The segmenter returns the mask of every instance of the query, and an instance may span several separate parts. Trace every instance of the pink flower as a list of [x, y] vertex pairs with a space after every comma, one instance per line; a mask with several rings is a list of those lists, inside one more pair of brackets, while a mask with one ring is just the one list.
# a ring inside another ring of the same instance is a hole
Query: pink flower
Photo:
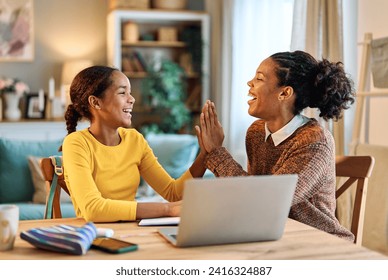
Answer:
[[21, 82], [17, 82], [15, 85], [15, 89], [17, 93], [21, 95], [22, 94], [25, 92], [29, 92], [29, 88], [25, 83]]
[[0, 78], [0, 94], [9, 93], [14, 93], [21, 96], [22, 95], [25, 93], [28, 93], [30, 90], [27, 84], [26, 84], [18, 79], [14, 79], [3, 77], [4, 78]]
[[13, 79], [7, 78], [6, 78], [4, 82], [5, 82], [5, 86], [8, 87], [13, 86], [13, 85], [15, 81]]

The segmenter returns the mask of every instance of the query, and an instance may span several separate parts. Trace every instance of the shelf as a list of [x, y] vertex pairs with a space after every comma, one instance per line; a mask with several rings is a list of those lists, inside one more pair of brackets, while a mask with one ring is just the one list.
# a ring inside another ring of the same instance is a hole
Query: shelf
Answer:
[[[135, 128], [139, 128], [144, 124], [151, 124], [161, 122], [165, 116], [162, 112], [156, 111], [149, 105], [145, 103], [147, 96], [142, 90], [143, 79], [147, 78], [148, 74], [145, 70], [156, 62], [165, 60], [177, 63], [186, 71], [187, 97], [184, 101], [194, 120], [198, 119], [202, 106], [210, 97], [210, 17], [206, 12], [190, 11], [142, 10], [127, 10], [123, 9], [110, 11], [107, 17], [107, 55], [108, 63], [122, 71], [131, 80], [132, 92], [137, 102], [133, 112], [139, 114], [133, 118], [133, 124]], [[163, 26], [173, 31], [171, 34], [162, 32]], [[145, 38], [153, 38], [156, 39], [148, 42]], [[166, 40], [158, 42], [157, 37]], [[128, 22], [133, 23], [132, 29]], [[131, 41], [125, 40], [131, 37]], [[172, 41], [167, 41], [169, 37]], [[200, 59], [198, 55], [203, 55]]]
[[205, 11], [182, 10], [173, 10], [151, 9], [146, 10], [124, 9], [116, 9], [109, 12], [108, 17], [111, 15], [124, 21], [135, 20], [140, 23], [151, 23], [170, 22], [174, 22], [179, 21], [187, 23], [196, 22], [205, 18], [208, 20], [208, 15]]
[[[133, 72], [125, 71], [123, 72], [128, 78], [133, 79], [142, 79], [147, 77], [147, 72]], [[193, 79], [198, 78], [201, 76], [197, 73], [186, 73], [186, 77], [190, 79]]]
[[186, 44], [184, 42], [176, 41], [171, 41], [173, 42], [167, 41], [144, 41], [132, 42], [128, 42], [123, 40], [122, 42], [122, 46], [135, 47], [165, 47], [169, 48], [170, 47], [181, 48], [186, 47]]
[[127, 71], [123, 72], [128, 78], [133, 79], [141, 79], [147, 77], [147, 72], [130, 72]]
[[63, 123], [65, 122], [64, 118], [52, 119], [36, 119], [30, 118], [32, 119], [21, 118], [20, 120], [14, 121], [8, 120], [4, 118], [0, 121], [0, 125], [5, 124], [11, 124], [30, 123]]

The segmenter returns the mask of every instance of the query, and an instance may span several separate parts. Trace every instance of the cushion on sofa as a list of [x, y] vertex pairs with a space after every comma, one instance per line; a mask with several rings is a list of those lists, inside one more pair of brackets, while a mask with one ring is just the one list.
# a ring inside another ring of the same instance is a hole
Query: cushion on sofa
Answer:
[[31, 173], [28, 164], [28, 156], [32, 156], [45, 157], [56, 154], [59, 154], [58, 149], [62, 143], [62, 139], [57, 140], [43, 141], [19, 140], [13, 140], [0, 138], [0, 203], [8, 203], [32, 201], [34, 190]]
[[[46, 206], [41, 204], [27, 203], [12, 203], [14, 204], [18, 206], [19, 206], [19, 219], [22, 220], [43, 219], [44, 215], [45, 207]], [[75, 217], [76, 215], [72, 203], [61, 203], [60, 205], [61, 209], [62, 217], [65, 218]]]
[[199, 149], [199, 145], [196, 136], [192, 135], [184, 134], [149, 134], [145, 137], [148, 142], [159, 162], [170, 175], [174, 178], [178, 178], [189, 168], [196, 157]]
[[[195, 159], [199, 149], [198, 142], [196, 136], [185, 134], [148, 134], [146, 137], [147, 142], [153, 151], [159, 162], [170, 175], [172, 178], [179, 178], [191, 165]], [[137, 194], [136, 199], [139, 201], [160, 201], [161, 199], [151, 187], [142, 179]]]
[[[46, 184], [40, 166], [41, 157], [29, 156], [28, 159], [29, 168], [32, 176], [32, 179], [34, 187], [33, 202], [36, 203], [45, 204], [46, 202]], [[60, 199], [61, 203], [64, 202], [71, 202], [71, 199], [69, 195], [62, 189]]]

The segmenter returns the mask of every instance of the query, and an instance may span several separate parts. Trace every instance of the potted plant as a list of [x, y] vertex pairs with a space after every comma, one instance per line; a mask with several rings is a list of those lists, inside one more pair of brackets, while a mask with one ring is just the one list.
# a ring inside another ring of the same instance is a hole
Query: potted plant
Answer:
[[147, 70], [147, 76], [142, 83], [142, 93], [145, 105], [150, 106], [152, 111], [157, 113], [162, 116], [161, 122], [143, 126], [141, 129], [144, 134], [152, 132], [155, 133], [177, 133], [184, 132], [187, 125], [191, 124], [192, 119], [191, 114], [185, 104], [185, 102], [187, 95], [187, 82], [184, 70], [176, 63], [170, 60], [165, 59], [149, 66]]

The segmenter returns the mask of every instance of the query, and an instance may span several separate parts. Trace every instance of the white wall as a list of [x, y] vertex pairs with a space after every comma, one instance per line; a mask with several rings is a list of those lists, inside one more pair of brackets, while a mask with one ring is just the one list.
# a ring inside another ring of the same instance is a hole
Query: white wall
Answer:
[[[370, 32], [373, 33], [373, 38], [380, 38], [388, 36], [388, 18], [387, 14], [388, 8], [388, 1], [384, 0], [358, 0], [358, 42], [362, 42], [366, 32]], [[386, 123], [388, 119], [388, 98], [372, 98], [370, 105], [370, 109], [371, 111], [369, 125], [370, 129], [369, 134], [369, 143], [372, 144], [388, 146], [388, 126]], [[360, 62], [362, 46], [358, 44], [358, 51], [359, 55], [358, 64], [360, 67]]]
[[32, 91], [37, 91], [41, 88], [48, 91], [48, 81], [51, 75], [56, 79], [57, 90], [59, 85], [63, 61], [83, 58], [90, 59], [95, 63], [106, 63], [106, 26], [107, 0], [34, 0], [33, 13], [34, 11], [34, 31], [35, 51], [34, 60], [30, 62], [0, 62], [0, 75], [18, 78], [26, 82], [30, 87]]

